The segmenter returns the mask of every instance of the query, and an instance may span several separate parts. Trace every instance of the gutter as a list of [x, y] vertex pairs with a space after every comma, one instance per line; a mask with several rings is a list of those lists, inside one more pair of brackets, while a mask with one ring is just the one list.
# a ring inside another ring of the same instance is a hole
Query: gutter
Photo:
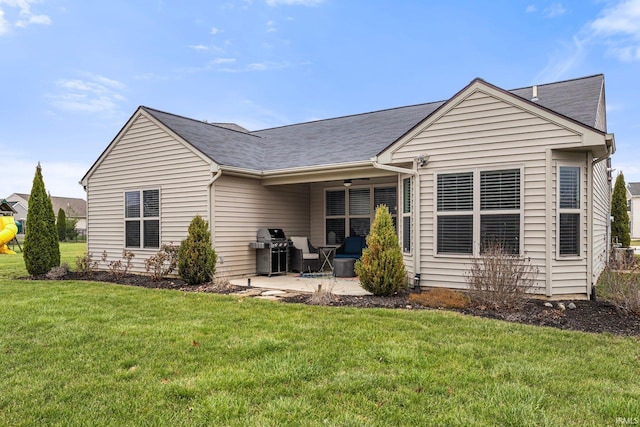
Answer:
[[420, 208], [421, 204], [420, 197], [420, 179], [418, 167], [418, 160], [416, 157], [413, 162], [413, 167], [410, 169], [377, 163], [377, 157], [371, 158], [371, 164], [374, 168], [402, 174], [414, 176], [413, 195], [414, 204], [413, 208], [414, 220], [412, 225], [413, 229], [414, 251], [414, 288], [416, 285], [420, 286], [420, 281], [421, 243], [420, 223], [421, 213]]
[[207, 184], [207, 212], [209, 224], [209, 230], [211, 234], [213, 247], [215, 247], [215, 235], [213, 227], [212, 204], [213, 196], [212, 198], [213, 184], [222, 176], [222, 170], [220, 167], [212, 165], [211, 172], [213, 173], [216, 167], [217, 171], [215, 173], [212, 177]]

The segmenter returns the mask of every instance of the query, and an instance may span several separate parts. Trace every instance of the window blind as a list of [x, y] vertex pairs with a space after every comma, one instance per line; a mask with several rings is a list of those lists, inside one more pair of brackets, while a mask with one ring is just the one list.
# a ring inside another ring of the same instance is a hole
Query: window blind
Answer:
[[357, 189], [349, 189], [349, 215], [370, 215], [370, 193], [369, 188], [359, 188]]
[[520, 209], [520, 169], [514, 169], [512, 170], [482, 171], [480, 175], [480, 206], [482, 210], [515, 209]]
[[442, 174], [437, 176], [437, 211], [467, 211], [473, 209], [473, 172], [463, 173]]

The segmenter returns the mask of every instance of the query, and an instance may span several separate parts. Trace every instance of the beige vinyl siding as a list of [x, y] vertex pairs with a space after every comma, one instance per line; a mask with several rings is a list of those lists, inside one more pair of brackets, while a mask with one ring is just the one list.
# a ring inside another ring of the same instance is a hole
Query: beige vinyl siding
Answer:
[[582, 141], [580, 135], [563, 127], [482, 92], [476, 92], [455, 106], [392, 154], [393, 162], [410, 162], [418, 153], [430, 155], [428, 166], [419, 171], [421, 202], [421, 249], [420, 270], [423, 286], [458, 288], [466, 288], [464, 273], [470, 266], [471, 257], [440, 255], [436, 254], [436, 241], [435, 176], [440, 173], [511, 168], [522, 168], [521, 180], [523, 185], [521, 229], [521, 237], [527, 255], [538, 270], [536, 292], [544, 293], [546, 272], [546, 237], [548, 231], [546, 221], [546, 176], [547, 170], [545, 155], [547, 148], [574, 147]]
[[631, 198], [631, 209], [630, 214], [631, 228], [630, 230], [632, 239], [640, 239], [640, 197], [636, 196]]
[[[553, 185], [552, 189], [554, 204], [552, 220], [552, 282], [553, 295], [587, 294], [587, 283], [591, 283], [591, 278], [588, 273], [589, 251], [587, 236], [591, 234], [589, 227], [589, 221], [587, 213], [588, 199], [591, 193], [588, 189], [588, 179], [586, 153], [578, 153], [558, 151], [553, 151]], [[559, 166], [579, 166], [581, 170], [581, 184], [580, 188], [581, 200], [580, 227], [580, 255], [576, 257], [560, 257], [558, 253], [557, 237], [558, 233], [558, 214], [557, 203], [559, 187], [558, 182]]]
[[236, 277], [256, 274], [256, 250], [249, 248], [249, 243], [255, 241], [258, 228], [282, 228], [287, 237], [294, 236], [310, 236], [309, 184], [284, 185], [280, 186], [262, 186], [259, 180], [228, 176], [224, 174], [216, 181], [213, 192], [214, 218], [213, 234], [214, 246], [218, 255], [223, 257], [224, 263], [218, 265], [218, 273]]
[[593, 250], [592, 258], [593, 264], [592, 280], [594, 285], [607, 262], [608, 246], [608, 232], [610, 213], [610, 199], [611, 195], [610, 184], [608, 180], [607, 163], [605, 159], [593, 165], [593, 218], [592, 222]]
[[[98, 260], [103, 251], [107, 251], [109, 261], [121, 259], [124, 246], [124, 191], [160, 189], [160, 243], [178, 243], [186, 237], [188, 226], [194, 215], [199, 214], [208, 220], [207, 196], [207, 183], [211, 176], [210, 164], [143, 115], [139, 115], [133, 119], [130, 127], [113, 144], [108, 153], [97, 166], [89, 178], [87, 189], [88, 205], [88, 251]], [[134, 271], [144, 272], [144, 260], [157, 253], [157, 249], [131, 249], [135, 256], [133, 260]]]

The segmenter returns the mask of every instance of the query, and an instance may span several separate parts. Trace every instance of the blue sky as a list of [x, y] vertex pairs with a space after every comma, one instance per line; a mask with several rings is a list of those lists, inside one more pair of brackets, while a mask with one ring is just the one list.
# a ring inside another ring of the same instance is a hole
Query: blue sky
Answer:
[[37, 161], [41, 161], [47, 191], [56, 196], [85, 197], [78, 182], [140, 104], [196, 119], [237, 123], [251, 130], [447, 99], [477, 77], [507, 89], [604, 73], [608, 111], [608, 131], [615, 133], [618, 150], [612, 162], [617, 171], [623, 170], [627, 182], [640, 181], [640, 0], [521, 1], [515, 0], [430, 2], [426, 1], [266, 0], [208, 1], [111, 0], [107, 1], [52, 0], [0, 0], [0, 196], [30, 191]]

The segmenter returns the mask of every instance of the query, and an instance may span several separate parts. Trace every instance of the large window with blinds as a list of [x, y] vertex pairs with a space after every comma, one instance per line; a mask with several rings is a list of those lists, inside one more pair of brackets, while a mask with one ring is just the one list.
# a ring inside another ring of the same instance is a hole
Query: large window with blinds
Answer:
[[463, 173], [453, 173], [441, 174], [437, 176], [437, 252], [441, 254], [473, 254], [473, 172], [465, 172]]
[[482, 254], [489, 245], [497, 245], [508, 252], [514, 254], [520, 254], [520, 170], [516, 169], [502, 170], [480, 171], [480, 250]]
[[514, 255], [520, 253], [521, 207], [521, 169], [506, 169], [439, 174], [436, 179], [437, 205], [437, 254], [451, 254], [470, 255], [474, 254], [474, 241], [480, 241], [479, 250], [482, 254], [489, 245], [498, 245]]
[[160, 248], [160, 191], [156, 189], [148, 190], [129, 191], [125, 192], [125, 246], [128, 248]]
[[375, 210], [381, 203], [388, 207], [395, 225], [397, 214], [397, 188], [388, 186], [361, 186], [353, 188], [334, 190], [325, 190], [325, 240], [327, 245], [340, 245], [347, 236], [367, 236], [375, 215]]
[[559, 175], [558, 208], [558, 234], [557, 238], [558, 246], [557, 250], [561, 258], [562, 257], [580, 256], [580, 198], [580, 188], [581, 170], [579, 166], [560, 166], [558, 174]]

